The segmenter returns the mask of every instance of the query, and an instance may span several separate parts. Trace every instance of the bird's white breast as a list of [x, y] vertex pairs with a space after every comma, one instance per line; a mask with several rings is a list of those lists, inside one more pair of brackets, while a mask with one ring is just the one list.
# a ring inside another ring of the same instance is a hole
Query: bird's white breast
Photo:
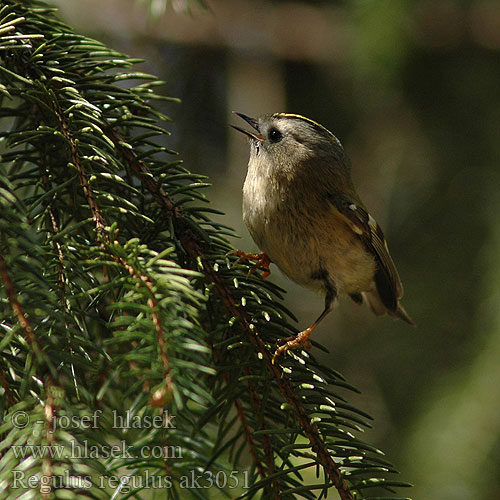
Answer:
[[339, 293], [356, 293], [371, 288], [375, 269], [374, 259], [366, 250], [363, 244], [347, 225], [337, 218], [331, 216], [335, 208], [326, 204], [313, 194], [307, 199], [303, 198], [304, 188], [300, 183], [300, 179], [289, 179], [272, 176], [269, 170], [263, 163], [254, 160], [249, 168], [243, 189], [243, 217], [246, 225], [257, 246], [291, 279], [304, 286], [317, 291], [324, 291], [325, 283], [312, 277], [322, 269], [329, 274]]

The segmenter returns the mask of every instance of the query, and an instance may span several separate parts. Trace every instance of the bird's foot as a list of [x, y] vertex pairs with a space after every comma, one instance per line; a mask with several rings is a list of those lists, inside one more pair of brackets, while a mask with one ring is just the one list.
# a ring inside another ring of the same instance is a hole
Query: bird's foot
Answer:
[[255, 263], [249, 271], [247, 277], [253, 273], [259, 268], [265, 269], [262, 274], [262, 278], [266, 278], [270, 275], [270, 271], [269, 267], [271, 262], [270, 258], [264, 253], [256, 254], [251, 254], [240, 250], [230, 251], [227, 255], [235, 255], [239, 257], [235, 264], [238, 264], [246, 260], [256, 261]]
[[295, 336], [282, 339], [278, 341], [281, 345], [275, 352], [272, 359], [273, 365], [276, 361], [276, 360], [282, 353], [294, 348], [305, 347], [308, 351], [311, 347], [311, 344], [308, 339], [311, 333], [316, 325], [314, 325], [301, 332]]

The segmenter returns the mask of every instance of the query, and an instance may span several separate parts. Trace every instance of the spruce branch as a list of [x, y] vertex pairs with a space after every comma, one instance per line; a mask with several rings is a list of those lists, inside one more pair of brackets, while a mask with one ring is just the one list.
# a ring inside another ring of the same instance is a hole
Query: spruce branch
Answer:
[[187, 235], [177, 235], [193, 261], [201, 260], [205, 274], [210, 281], [214, 282], [217, 290], [230, 314], [240, 319], [240, 325], [244, 330], [252, 344], [256, 347], [266, 364], [267, 369], [272, 375], [277, 384], [280, 391], [286, 400], [294, 408], [299, 424], [310, 441], [313, 451], [317, 454], [320, 464], [324, 465], [330, 479], [335, 486], [342, 500], [352, 500], [353, 498], [348, 485], [343, 479], [338, 466], [334, 461], [316, 425], [311, 423], [310, 415], [303, 407], [279, 365], [273, 364], [271, 355], [265, 344], [246, 313], [239, 308], [230, 290], [214, 271], [212, 266], [197, 243]]
[[[354, 436], [366, 425], [367, 415], [347, 402], [340, 390], [352, 388], [341, 376], [304, 352], [292, 352], [273, 366], [270, 344], [292, 330], [279, 288], [255, 276], [247, 277], [245, 265], [234, 266], [228, 257], [230, 229], [212, 220], [213, 210], [202, 193], [207, 180], [184, 169], [163, 144], [167, 133], [161, 125], [165, 118], [156, 108], [156, 101], [164, 98], [155, 93], [156, 78], [130, 69], [136, 61], [71, 31], [42, 2], [6, 0], [0, 10], [0, 32], [6, 33], [0, 49], [0, 118], [7, 120], [0, 175], [0, 268], [2, 321], [0, 327], [5, 336], [0, 341], [0, 382], [5, 394], [0, 403], [9, 415], [21, 407], [49, 428], [61, 418], [101, 411], [103, 416], [98, 432], [39, 432], [37, 444], [54, 448], [121, 441], [139, 451], [143, 445], [182, 448], [182, 459], [120, 456], [107, 459], [32, 457], [31, 472], [55, 479], [61, 466], [87, 471], [95, 488], [95, 478], [129, 469], [127, 479], [143, 479], [150, 469], [171, 481], [172, 498], [184, 496], [182, 481], [192, 470], [220, 470], [237, 465], [243, 449], [250, 450], [250, 488], [241, 490], [242, 498], [261, 494], [264, 499], [317, 498], [335, 487], [342, 500], [368, 498], [373, 485], [389, 490], [401, 484], [384, 477], [394, 471], [377, 450]], [[7, 421], [0, 427], [4, 440], [0, 445], [0, 488], [12, 484], [12, 469], [24, 463], [13, 455], [12, 443], [30, 444], [29, 430], [19, 429]], [[112, 422], [116, 413], [135, 417], [177, 415], [176, 429], [115, 429]], [[302, 471], [317, 468], [317, 484], [304, 484]], [[109, 490], [81, 488], [77, 495], [105, 497]], [[133, 486], [127, 495], [138, 497], [151, 483]], [[190, 492], [198, 498], [209, 498], [209, 493], [202, 490]], [[123, 492], [124, 483], [111, 489], [114, 495]]]
[[[200, 263], [206, 279], [214, 284], [230, 316], [238, 318], [240, 325], [265, 362], [268, 370], [272, 375], [286, 401], [294, 408], [299, 424], [308, 438], [313, 450], [317, 454], [319, 463], [324, 466], [330, 479], [339, 493], [342, 500], [350, 500], [354, 498], [347, 483], [343, 479], [339, 466], [335, 463], [317, 426], [311, 423], [310, 416], [301, 403], [288, 381], [280, 366], [272, 363], [272, 357], [270, 353], [258, 332], [251, 323], [251, 318], [238, 305], [230, 289], [214, 270], [213, 265], [205, 250], [207, 244], [201, 241], [183, 222], [183, 215], [178, 213], [174, 217], [174, 226], [176, 230], [176, 236], [192, 262], [196, 264]], [[155, 185], [152, 180], [145, 185], [156, 198], [160, 198], [165, 217], [173, 217], [171, 208], [173, 204], [166, 194]], [[133, 151], [129, 151], [127, 156], [132, 165], [145, 175], [149, 180], [154, 178], [144, 165], [135, 158]]]
[[[78, 174], [81, 187], [86, 198], [91, 211], [93, 220], [98, 234], [104, 234], [106, 225], [100, 212], [99, 207], [94, 194], [89, 185], [88, 175], [82, 165], [75, 139], [71, 133], [68, 125], [64, 119], [60, 110], [56, 103], [53, 103], [55, 113], [59, 123], [59, 128], [63, 135], [69, 145], [71, 162], [76, 167]], [[107, 239], [107, 234], [103, 237]]]
[[0, 255], [0, 278], [5, 288], [5, 291], [13, 313], [19, 325], [25, 333], [25, 336], [36, 357], [40, 359], [42, 350], [39, 339], [37, 337], [32, 326], [24, 313], [17, 296], [13, 282], [8, 272], [6, 262], [1, 253]]
[[[201, 246], [206, 246], [203, 241], [191, 228], [186, 222], [185, 216], [180, 208], [175, 206], [171, 199], [157, 182], [145, 163], [137, 157], [134, 151], [122, 146], [122, 140], [110, 125], [105, 128], [105, 132], [116, 148], [123, 160], [139, 175], [161, 209], [166, 220], [173, 220], [174, 229], [176, 237], [194, 265], [201, 261], [206, 279], [217, 284], [220, 292], [222, 284], [214, 280], [213, 267], [209, 264]], [[267, 468], [265, 468], [259, 458], [251, 432], [248, 426], [243, 408], [239, 400], [235, 400], [234, 405], [254, 461], [262, 478], [274, 473], [274, 454], [269, 437], [264, 434], [264, 445]], [[255, 411], [259, 413], [260, 405], [254, 386], [249, 379], [247, 385]], [[232, 299], [231, 291], [224, 287], [224, 295]], [[234, 316], [235, 309], [229, 308], [228, 311]], [[279, 498], [279, 486], [276, 493], [276, 498]], [[259, 430], [264, 430], [262, 423]], [[245, 373], [249, 374], [248, 368]]]
[[255, 465], [259, 473], [262, 477], [266, 477], [268, 475], [266, 469], [260, 459], [257, 450], [257, 446], [252, 436], [252, 432], [247, 420], [246, 414], [243, 408], [242, 404], [240, 400], [235, 400], [234, 404], [245, 436], [247, 442]]

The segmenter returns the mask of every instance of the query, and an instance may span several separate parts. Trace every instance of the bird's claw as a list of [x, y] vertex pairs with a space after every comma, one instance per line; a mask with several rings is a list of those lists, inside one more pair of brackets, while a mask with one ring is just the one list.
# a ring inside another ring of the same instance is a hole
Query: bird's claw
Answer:
[[228, 252], [225, 256], [231, 255], [235, 255], [239, 257], [235, 264], [236, 265], [246, 260], [251, 260], [256, 261], [254, 265], [250, 268], [247, 277], [254, 273], [259, 267], [265, 270], [262, 274], [262, 278], [266, 279], [270, 275], [270, 271], [269, 267], [271, 262], [270, 258], [264, 253], [256, 254], [252, 254], [239, 250], [233, 250], [235, 251]]
[[272, 359], [272, 363], [275, 364], [276, 360], [282, 353], [295, 348], [303, 347], [308, 350], [311, 349], [312, 345], [308, 339], [313, 329], [310, 327], [294, 336], [278, 340], [278, 343], [282, 345], [276, 349]]

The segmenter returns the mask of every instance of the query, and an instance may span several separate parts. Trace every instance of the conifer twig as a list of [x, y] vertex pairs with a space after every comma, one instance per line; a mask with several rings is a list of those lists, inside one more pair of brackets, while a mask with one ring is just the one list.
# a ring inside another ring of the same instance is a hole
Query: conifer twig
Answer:
[[109, 137], [114, 143], [123, 159], [138, 173], [148, 189], [163, 210], [165, 217], [172, 217], [176, 236], [192, 262], [201, 262], [203, 271], [208, 281], [214, 283], [216, 289], [223, 302], [226, 309], [231, 316], [239, 318], [241, 326], [254, 346], [265, 361], [267, 368], [274, 378], [281, 393], [294, 410], [300, 426], [309, 440], [313, 451], [317, 454], [319, 461], [325, 469], [330, 480], [336, 488], [342, 500], [353, 500], [353, 495], [343, 477], [338, 465], [334, 461], [322, 436], [316, 424], [312, 423], [308, 414], [278, 364], [272, 364], [272, 357], [245, 311], [238, 307], [237, 302], [228, 286], [224, 283], [219, 274], [215, 272], [212, 264], [206, 256], [207, 243], [194, 234], [182, 221], [183, 217], [180, 210], [173, 210], [174, 204], [162, 188], [158, 186], [146, 164], [137, 158], [134, 152], [119, 146], [118, 136], [112, 131], [107, 130]]

